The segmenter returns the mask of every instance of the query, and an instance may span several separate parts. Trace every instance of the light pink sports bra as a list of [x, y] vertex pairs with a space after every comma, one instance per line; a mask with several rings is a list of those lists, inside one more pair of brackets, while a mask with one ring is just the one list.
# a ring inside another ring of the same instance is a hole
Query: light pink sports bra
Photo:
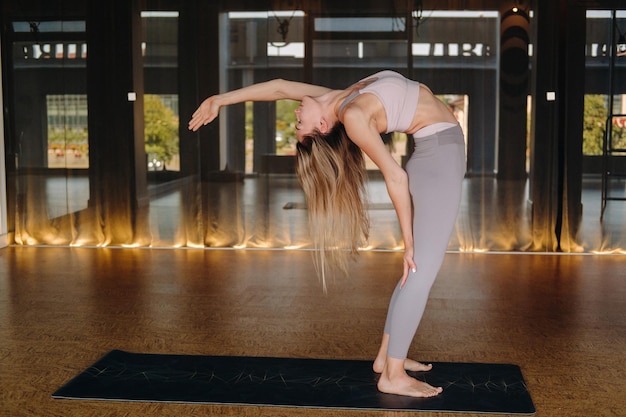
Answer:
[[349, 95], [340, 106], [339, 111], [340, 117], [346, 105], [359, 95], [365, 93], [372, 93], [380, 100], [386, 113], [387, 121], [387, 133], [394, 132], [406, 132], [410, 127], [414, 117], [417, 107], [420, 93], [419, 82], [410, 80], [398, 73], [390, 70], [385, 70], [372, 75], [360, 81], [374, 80], [371, 83]]

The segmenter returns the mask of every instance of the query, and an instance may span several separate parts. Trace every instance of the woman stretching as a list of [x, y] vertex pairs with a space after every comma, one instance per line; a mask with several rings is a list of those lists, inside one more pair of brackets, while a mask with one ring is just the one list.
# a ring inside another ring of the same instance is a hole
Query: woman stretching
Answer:
[[[253, 85], [207, 98], [194, 113], [188, 127], [194, 131], [214, 120], [223, 106], [249, 101], [297, 100], [301, 102], [295, 112], [297, 117], [297, 173], [307, 200], [313, 240], [317, 249], [316, 264], [323, 278], [330, 264], [346, 270], [346, 258], [357, 251], [360, 243], [368, 237], [369, 222], [364, 200], [365, 167], [362, 152], [368, 155], [383, 174], [388, 192], [398, 216], [405, 249], [402, 275], [392, 295], [379, 351], [372, 368], [380, 374], [377, 387], [381, 392], [417, 397], [437, 396], [443, 390], [409, 376], [406, 371], [428, 371], [433, 367], [407, 358], [407, 353], [423, 314], [431, 287], [441, 266], [454, 225], [460, 202], [462, 180], [465, 173], [465, 150], [463, 134], [453, 114], [425, 85], [412, 81], [393, 71], [382, 71], [364, 79], [344, 90], [333, 90], [325, 87], [279, 79]], [[414, 135], [415, 149], [404, 170], [395, 162], [381, 138], [381, 133], [398, 132]]]

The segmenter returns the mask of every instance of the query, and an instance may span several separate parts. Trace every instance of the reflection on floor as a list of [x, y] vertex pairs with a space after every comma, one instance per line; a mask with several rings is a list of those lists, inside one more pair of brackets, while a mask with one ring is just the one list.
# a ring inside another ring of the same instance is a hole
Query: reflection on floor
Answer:
[[[147, 242], [154, 247], [206, 247], [303, 248], [310, 247], [307, 218], [303, 194], [296, 178], [290, 175], [263, 175], [248, 178], [240, 182], [211, 182], [200, 184], [190, 181], [153, 187], [147, 221]], [[465, 178], [461, 208], [449, 247], [450, 251], [527, 251], [531, 245], [531, 213], [528, 196], [529, 190], [528, 182], [500, 182], [490, 177]], [[626, 248], [626, 201], [609, 201], [601, 222], [601, 180], [596, 177], [585, 177], [583, 185], [583, 217], [577, 242], [581, 252], [601, 251], [610, 252]], [[89, 179], [82, 177], [30, 177], [21, 184], [29, 206], [28, 216], [52, 219], [86, 208], [89, 200]], [[389, 250], [400, 249], [402, 242], [396, 216], [382, 179], [374, 177], [368, 183], [368, 194], [371, 222], [371, 233], [368, 248]], [[55, 225], [59, 235], [52, 241], [36, 241], [45, 244], [73, 244], [98, 245], [103, 243], [86, 240], [78, 243], [72, 236], [81, 235], [80, 228], [86, 227], [74, 220], [68, 227], [73, 231], [65, 232], [62, 226]], [[614, 189], [611, 195], [625, 196], [626, 182], [620, 182]], [[18, 224], [18, 232], [29, 232], [28, 228], [37, 223]], [[65, 233], [70, 237], [60, 238]], [[91, 227], [95, 222], [87, 222]]]
[[[213, 183], [205, 185], [202, 190], [214, 230], [204, 242], [210, 246], [293, 248], [309, 246], [307, 215], [304, 205], [304, 197], [296, 179], [290, 176], [270, 176], [255, 178], [248, 178], [242, 183]], [[499, 182], [492, 178], [467, 178], [464, 183], [462, 204], [449, 247], [450, 251], [526, 251], [531, 243], [531, 213], [528, 197], [528, 182]], [[583, 217], [578, 242], [582, 251], [610, 251], [626, 247], [626, 203], [618, 201], [608, 203], [604, 217], [601, 222], [601, 184], [598, 178], [586, 178], [583, 187]], [[371, 221], [369, 247], [379, 249], [398, 249], [403, 245], [396, 217], [383, 180], [373, 178], [368, 185], [369, 212]], [[178, 190], [153, 199], [150, 208], [152, 238], [154, 246], [168, 246], [177, 241], [181, 226], [181, 206], [185, 206], [185, 190]]]

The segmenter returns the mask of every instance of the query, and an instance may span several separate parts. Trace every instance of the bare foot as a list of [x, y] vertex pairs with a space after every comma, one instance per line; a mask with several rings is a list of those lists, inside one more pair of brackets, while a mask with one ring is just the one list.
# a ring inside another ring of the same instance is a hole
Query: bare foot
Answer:
[[[432, 364], [424, 364], [420, 362], [408, 358], [404, 360], [404, 369], [408, 371], [420, 372], [421, 371], [430, 371], [432, 368]], [[373, 364], [373, 370], [377, 373], [382, 373], [384, 369], [386, 361], [386, 356], [381, 357], [377, 357]]]
[[[377, 385], [379, 390], [384, 393], [415, 397], [432, 397], [439, 394], [444, 390], [440, 387], [434, 387], [422, 381], [420, 381], [408, 375], [405, 369], [408, 360], [386, 357], [384, 365]], [[420, 368], [429, 365], [423, 365], [418, 362], [409, 360], [409, 365], [414, 366], [418, 363]]]
[[387, 377], [386, 372], [383, 371], [377, 385], [379, 390], [384, 393], [423, 398], [433, 397], [438, 395], [444, 390], [440, 387], [434, 387], [424, 382], [414, 379], [406, 374], [390, 379]]
[[[386, 365], [387, 359], [387, 350], [389, 342], [389, 334], [385, 333], [383, 335], [380, 348], [373, 364], [373, 368], [374, 372], [378, 373], [382, 373]], [[414, 360], [406, 358], [403, 365], [406, 371], [412, 371], [416, 372], [423, 371], [428, 371], [432, 369], [432, 364], [424, 364]]]
[[424, 364], [420, 362], [407, 358], [404, 362], [404, 369], [408, 371], [416, 371], [414, 372], [423, 371], [430, 371], [432, 368], [432, 364]]

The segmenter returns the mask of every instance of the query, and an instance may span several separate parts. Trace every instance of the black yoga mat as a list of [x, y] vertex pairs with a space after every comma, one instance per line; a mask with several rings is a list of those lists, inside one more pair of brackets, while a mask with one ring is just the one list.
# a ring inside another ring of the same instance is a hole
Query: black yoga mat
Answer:
[[533, 414], [535, 409], [518, 366], [507, 364], [451, 363], [433, 363], [433, 371], [410, 373], [416, 378], [444, 388], [444, 392], [437, 397], [422, 399], [380, 393], [376, 388], [377, 374], [372, 371], [371, 361], [186, 355], [140, 354], [114, 350], [107, 354], [54, 393], [53, 398], [129, 401], [193, 403], [348, 409], [460, 412], [506, 414]]

